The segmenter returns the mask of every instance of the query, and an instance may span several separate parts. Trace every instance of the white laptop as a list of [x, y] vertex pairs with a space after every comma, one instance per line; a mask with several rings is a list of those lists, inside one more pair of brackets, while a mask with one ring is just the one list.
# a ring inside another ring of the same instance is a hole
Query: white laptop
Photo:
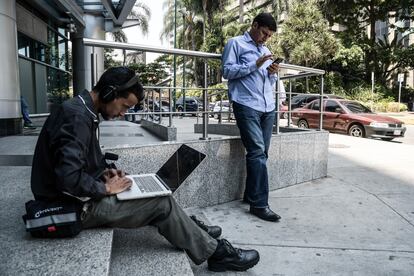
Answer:
[[168, 160], [159, 170], [157, 173], [153, 174], [127, 175], [127, 177], [131, 179], [133, 183], [130, 189], [117, 194], [117, 198], [120, 200], [127, 200], [163, 196], [169, 195], [173, 193], [205, 158], [205, 154], [183, 144]]

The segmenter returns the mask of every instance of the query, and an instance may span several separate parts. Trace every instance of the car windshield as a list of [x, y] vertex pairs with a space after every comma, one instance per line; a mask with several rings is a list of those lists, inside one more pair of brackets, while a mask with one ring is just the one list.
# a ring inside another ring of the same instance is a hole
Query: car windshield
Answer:
[[361, 104], [357, 102], [351, 101], [347, 102], [342, 102], [346, 108], [350, 110], [352, 114], [353, 113], [373, 113], [370, 109]]

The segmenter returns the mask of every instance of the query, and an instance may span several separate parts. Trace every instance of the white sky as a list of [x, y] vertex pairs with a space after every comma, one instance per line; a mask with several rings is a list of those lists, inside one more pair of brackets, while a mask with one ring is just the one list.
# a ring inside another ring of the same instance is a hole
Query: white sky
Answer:
[[[147, 45], [169, 47], [164, 40], [164, 44], [161, 43], [160, 36], [163, 26], [163, 17], [164, 13], [163, 8], [163, 4], [164, 0], [140, 0], [140, 2], [144, 3], [150, 8], [151, 12], [151, 17], [149, 21], [149, 30], [147, 36], [143, 36], [141, 31], [139, 30], [138, 26], [124, 29], [125, 34], [126, 33], [129, 43], [143, 44]], [[157, 58], [161, 54], [153, 53], [147, 53], [147, 63], [151, 62]]]

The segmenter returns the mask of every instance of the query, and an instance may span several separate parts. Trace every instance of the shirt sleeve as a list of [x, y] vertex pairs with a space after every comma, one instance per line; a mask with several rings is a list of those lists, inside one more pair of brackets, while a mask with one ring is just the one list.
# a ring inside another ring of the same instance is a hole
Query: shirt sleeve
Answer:
[[93, 134], [91, 130], [93, 129], [92, 122], [80, 115], [77, 115], [67, 118], [54, 138], [56, 150], [54, 160], [56, 160], [55, 169], [55, 173], [57, 177], [57, 188], [61, 191], [77, 197], [89, 197], [97, 199], [106, 196], [106, 191], [104, 183], [100, 180], [95, 178], [86, 172], [88, 167], [87, 156], [89, 150], [90, 140]]
[[237, 79], [245, 76], [258, 69], [257, 68], [256, 61], [251, 61], [245, 64], [239, 64], [238, 52], [238, 48], [237, 41], [232, 38], [226, 45], [223, 52], [222, 57], [222, 65], [223, 77], [226, 79]]

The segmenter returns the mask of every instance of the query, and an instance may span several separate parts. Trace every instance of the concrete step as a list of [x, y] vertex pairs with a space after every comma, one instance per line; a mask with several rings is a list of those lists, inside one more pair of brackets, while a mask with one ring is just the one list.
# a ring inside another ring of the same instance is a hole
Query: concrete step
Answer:
[[148, 226], [137, 229], [114, 229], [114, 237], [109, 275], [113, 276], [132, 275], [148, 276], [157, 275], [157, 276], [168, 275], [193, 276], [188, 257], [184, 251], [173, 247], [165, 238], [160, 235], [155, 227]]
[[0, 166], [0, 188], [2, 195], [0, 202], [0, 242], [1, 246], [0, 255], [0, 275], [7, 275], [108, 275], [113, 231], [108, 229], [83, 230], [76, 238], [62, 239], [33, 239], [25, 230], [22, 216], [25, 212], [24, 203], [33, 198], [30, 188], [30, 180], [31, 166]]

